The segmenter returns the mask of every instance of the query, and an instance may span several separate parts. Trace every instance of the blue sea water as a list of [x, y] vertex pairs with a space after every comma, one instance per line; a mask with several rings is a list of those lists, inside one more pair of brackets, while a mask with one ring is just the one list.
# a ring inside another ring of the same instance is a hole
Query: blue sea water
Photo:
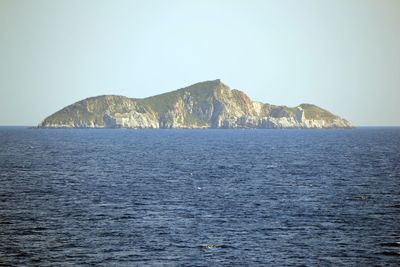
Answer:
[[49, 266], [81, 265], [118, 266], [377, 266], [400, 266], [400, 128], [361, 128], [346, 130], [217, 130], [31, 129], [20, 127], [0, 127], [0, 265]]

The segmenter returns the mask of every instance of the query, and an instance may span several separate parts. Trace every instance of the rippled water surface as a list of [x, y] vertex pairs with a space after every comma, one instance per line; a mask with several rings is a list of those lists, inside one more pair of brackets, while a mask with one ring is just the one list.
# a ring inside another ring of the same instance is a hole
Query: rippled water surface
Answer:
[[240, 266], [269, 265], [345, 266], [400, 265], [400, 166], [400, 128], [362, 128], [350, 130], [134, 130], [36, 129], [0, 127], [0, 265], [36, 265], [41, 266], [70, 265], [165, 266]]

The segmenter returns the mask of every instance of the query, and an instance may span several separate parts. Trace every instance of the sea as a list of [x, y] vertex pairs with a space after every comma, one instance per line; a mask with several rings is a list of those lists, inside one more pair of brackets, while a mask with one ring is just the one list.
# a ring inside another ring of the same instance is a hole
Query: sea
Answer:
[[0, 266], [400, 266], [400, 127], [362, 127], [351, 129], [190, 129], [137, 130], [131, 129], [34, 129], [26, 127], [0, 127]]

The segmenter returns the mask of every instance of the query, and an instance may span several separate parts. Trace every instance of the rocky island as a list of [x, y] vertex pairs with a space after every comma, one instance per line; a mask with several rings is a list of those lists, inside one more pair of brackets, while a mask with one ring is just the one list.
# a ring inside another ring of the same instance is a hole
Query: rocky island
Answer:
[[68, 106], [44, 119], [37, 127], [46, 128], [352, 128], [351, 123], [317, 106], [310, 104], [304, 104], [294, 107], [280, 106], [253, 101], [243, 92], [229, 87], [219, 80], [201, 82], [178, 90], [142, 99], [135, 99], [122, 96], [106, 95], [88, 98]]

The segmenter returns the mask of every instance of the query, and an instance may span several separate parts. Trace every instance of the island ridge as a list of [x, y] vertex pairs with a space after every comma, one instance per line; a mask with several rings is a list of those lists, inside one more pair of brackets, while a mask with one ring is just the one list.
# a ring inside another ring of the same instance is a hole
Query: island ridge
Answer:
[[37, 126], [44, 128], [352, 128], [352, 124], [346, 120], [312, 104], [304, 104], [294, 107], [280, 106], [253, 101], [243, 92], [235, 89], [231, 89], [219, 79], [216, 80], [201, 82], [178, 90], [142, 99], [137, 99], [113, 95], [106, 95], [88, 98], [70, 105], [47, 117]]

